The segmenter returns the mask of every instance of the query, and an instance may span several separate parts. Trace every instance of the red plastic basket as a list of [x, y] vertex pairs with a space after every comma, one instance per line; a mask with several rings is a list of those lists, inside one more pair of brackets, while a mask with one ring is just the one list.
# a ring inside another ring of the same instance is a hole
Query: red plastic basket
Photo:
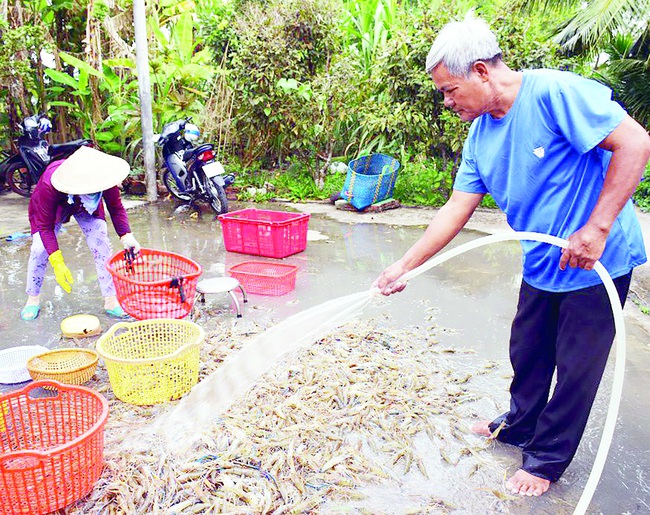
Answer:
[[50, 380], [35, 381], [19, 390], [0, 396], [0, 490], [1, 494], [0, 515], [43, 514], [59, 510], [87, 495], [100, 477], [103, 468], [104, 426], [108, 417], [108, 403], [104, 397], [93, 390], [80, 386], [66, 385]]
[[137, 319], [168, 318], [183, 318], [189, 314], [193, 306], [198, 278], [202, 272], [202, 267], [192, 260], [175, 253], [142, 248], [134, 260], [128, 259], [125, 252], [118, 252], [107, 261], [107, 268], [113, 278], [119, 302], [125, 312]]
[[273, 296], [281, 296], [295, 289], [296, 275], [298, 267], [294, 265], [283, 264], [258, 261], [246, 261], [230, 267], [228, 270], [229, 275], [237, 279], [248, 293]]
[[224, 242], [227, 251], [276, 258], [282, 258], [305, 250], [307, 242], [307, 231], [310, 215], [303, 213], [294, 213], [250, 208], [220, 215], [218, 217], [221, 223]]

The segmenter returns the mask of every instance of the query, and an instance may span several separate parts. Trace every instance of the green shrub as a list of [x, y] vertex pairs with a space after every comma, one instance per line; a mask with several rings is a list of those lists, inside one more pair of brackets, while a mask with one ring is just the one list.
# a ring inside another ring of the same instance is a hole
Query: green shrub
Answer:
[[298, 202], [317, 199], [322, 200], [327, 199], [334, 193], [341, 192], [345, 178], [345, 174], [328, 174], [324, 180], [324, 184], [322, 188], [317, 187], [312, 179], [309, 166], [298, 160], [294, 160], [292, 164], [285, 170], [264, 170], [259, 168], [257, 164], [249, 168], [241, 168], [237, 166], [229, 167], [229, 171], [233, 171], [236, 175], [236, 184], [240, 189], [239, 200], [268, 201], [276, 198], [280, 198]]
[[444, 165], [442, 159], [431, 159], [424, 161], [416, 161], [407, 163], [400, 169], [395, 186], [393, 197], [405, 204], [435, 206], [442, 206], [450, 196], [452, 183], [451, 164]]
[[[446, 158], [449, 153], [446, 135], [451, 133], [446, 130], [440, 116], [444, 111], [442, 96], [436, 92], [434, 83], [424, 70], [426, 56], [437, 31], [449, 18], [450, 13], [441, 7], [434, 17], [422, 10], [407, 10], [397, 20], [398, 26], [393, 28], [392, 36], [375, 62], [367, 98], [361, 102], [359, 115], [362, 131], [358, 153], [382, 152], [400, 156], [405, 148], [410, 155], [421, 154]], [[464, 136], [466, 128], [460, 131]], [[459, 128], [458, 122], [451, 120]]]
[[234, 112], [235, 130], [240, 136], [240, 151], [245, 163], [260, 159], [267, 165], [277, 166], [284, 158], [294, 154], [303, 155], [317, 149], [311, 148], [310, 139], [322, 132], [322, 124], [304, 107], [313, 105], [315, 97], [311, 81], [324, 70], [334, 53], [339, 51], [340, 38], [336, 37], [336, 4], [330, 0], [271, 0], [263, 5], [250, 2], [235, 17], [234, 26], [237, 36], [237, 46], [230, 58], [229, 69], [230, 84], [235, 93]]

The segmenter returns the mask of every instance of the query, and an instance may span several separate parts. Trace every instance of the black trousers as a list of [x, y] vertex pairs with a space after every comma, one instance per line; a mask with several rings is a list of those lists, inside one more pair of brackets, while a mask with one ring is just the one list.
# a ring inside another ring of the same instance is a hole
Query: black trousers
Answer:
[[[553, 482], [558, 480], [573, 458], [583, 433], [608, 357], [615, 333], [612, 309], [603, 284], [570, 292], [556, 293], [539, 290], [522, 281], [520, 291], [517, 312], [512, 325], [510, 343], [510, 358], [514, 373], [510, 389], [511, 398], [509, 411], [496, 419], [489, 425], [492, 432], [502, 423], [506, 423], [497, 437], [500, 441], [522, 447], [523, 470]], [[614, 280], [622, 306], [628, 293], [632, 272]], [[552, 377], [557, 368], [557, 383], [549, 400]]]

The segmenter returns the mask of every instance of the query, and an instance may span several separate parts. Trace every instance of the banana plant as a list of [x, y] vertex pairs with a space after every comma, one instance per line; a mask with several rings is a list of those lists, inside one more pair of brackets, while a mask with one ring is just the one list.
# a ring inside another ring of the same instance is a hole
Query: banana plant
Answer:
[[[123, 79], [112, 69], [110, 65], [120, 65], [128, 69], [136, 67], [132, 60], [106, 60], [102, 70], [98, 70], [81, 60], [65, 52], [60, 52], [61, 60], [75, 69], [75, 76], [53, 69], [46, 69], [45, 74], [55, 83], [48, 88], [49, 95], [56, 95], [65, 90], [77, 99], [77, 103], [51, 99], [50, 106], [59, 106], [67, 108], [69, 113], [83, 122], [86, 134], [98, 142], [105, 151], [117, 153], [122, 152], [128, 140], [136, 135], [137, 126], [133, 122], [139, 118], [139, 102], [137, 94], [137, 84], [130, 74]], [[90, 116], [91, 110], [89, 103], [93, 101], [88, 83], [90, 75], [99, 78], [99, 88], [104, 94], [103, 111], [109, 115], [98, 125], [94, 124]]]
[[346, 4], [346, 20], [344, 28], [348, 36], [351, 47], [355, 47], [358, 53], [361, 65], [366, 74], [370, 75], [373, 63], [377, 55], [384, 47], [390, 37], [397, 18], [397, 0], [368, 0], [364, 1], [351, 1]]
[[[65, 52], [60, 52], [60, 58], [75, 70], [74, 75], [47, 68], [45, 72], [52, 83], [47, 91], [52, 99], [49, 105], [66, 107], [74, 117], [82, 120], [87, 133], [107, 151], [135, 156], [141, 137], [136, 65], [133, 59], [106, 59], [101, 71]], [[161, 126], [171, 119], [183, 116], [200, 116], [207, 96], [202, 90], [215, 73], [208, 48], [196, 51], [197, 43], [194, 38], [194, 24], [191, 12], [183, 12], [165, 27], [161, 26], [155, 13], [150, 19], [149, 27], [154, 39], [150, 63], [155, 114], [157, 125]], [[108, 116], [98, 125], [93, 124], [90, 117], [92, 97], [88, 82], [91, 75], [99, 78], [99, 88], [105, 99], [102, 109]], [[55, 99], [65, 90], [75, 98], [76, 102], [69, 102]]]
[[214, 76], [216, 71], [209, 48], [197, 49], [198, 45], [194, 37], [194, 22], [192, 12], [182, 12], [168, 27], [168, 36], [161, 26], [157, 16], [150, 17], [149, 26], [158, 49], [150, 63], [153, 94], [155, 101], [154, 112], [162, 125], [171, 119], [183, 116], [201, 117], [205, 99], [209, 96], [205, 91], [209, 82]]

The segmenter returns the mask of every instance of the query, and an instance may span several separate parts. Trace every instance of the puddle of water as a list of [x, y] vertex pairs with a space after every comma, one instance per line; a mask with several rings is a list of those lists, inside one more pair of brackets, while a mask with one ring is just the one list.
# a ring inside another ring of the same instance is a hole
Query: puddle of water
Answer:
[[[475, 350], [466, 357], [468, 363], [492, 360], [499, 362], [498, 372], [476, 383], [477, 392], [496, 399], [498, 406], [477, 404], [489, 418], [507, 406], [509, 365], [507, 355], [508, 330], [515, 310], [521, 265], [520, 244], [511, 242], [485, 247], [460, 256], [415, 278], [403, 293], [381, 300], [366, 310], [368, 316], [383, 317], [384, 323], [395, 327], [416, 326], [432, 329], [443, 346]], [[311, 237], [306, 251], [282, 260], [299, 267], [295, 290], [281, 297], [250, 295], [242, 319], [236, 321], [228, 295], [208, 296], [207, 303], [235, 323], [248, 323], [255, 319], [277, 323], [289, 316], [337, 297], [366, 290], [382, 269], [396, 260], [422, 233], [423, 229], [359, 223], [347, 225], [314, 214], [310, 222]], [[59, 239], [64, 257], [76, 280], [72, 295], [61, 291], [49, 270], [43, 287], [41, 316], [34, 322], [22, 322], [18, 316], [24, 301], [24, 276], [31, 240], [26, 239], [0, 245], [0, 257], [4, 263], [0, 278], [0, 306], [5, 316], [0, 325], [0, 350], [18, 345], [43, 345], [50, 348], [63, 347], [59, 324], [67, 316], [84, 312], [98, 316], [104, 330], [116, 321], [105, 316], [91, 256], [75, 222], [68, 224]], [[650, 353], [644, 339], [648, 335], [628, 319], [628, 358], [624, 395], [615, 440], [592, 505], [593, 513], [647, 513], [650, 509], [650, 488], [647, 475], [647, 417], [650, 401], [644, 393], [649, 386]], [[136, 208], [129, 213], [133, 232], [143, 246], [177, 252], [193, 259], [205, 267], [202, 279], [224, 275], [228, 267], [257, 257], [225, 252], [219, 223], [207, 210], [199, 218], [186, 211], [175, 213], [170, 202]], [[483, 480], [446, 467], [444, 474], [431, 473], [435, 485], [414, 474], [378, 489], [368, 488], [369, 504], [325, 507], [326, 513], [353, 512], [364, 507], [375, 513], [372, 507], [388, 501], [381, 509], [386, 513], [403, 513], [408, 507], [402, 500], [425, 498], [431, 490], [458, 491], [458, 513], [487, 509]], [[569, 513], [581, 493], [596, 452], [609, 399], [612, 368], [610, 363], [582, 444], [575, 459], [559, 483], [542, 499], [521, 499], [510, 506], [511, 513]], [[493, 458], [513, 470], [520, 464], [517, 450], [496, 447]], [[452, 244], [456, 246], [480, 235], [464, 231]], [[116, 234], [110, 233], [114, 249], [121, 248]], [[432, 462], [427, 468], [438, 471], [440, 467]], [[283, 206], [271, 205], [265, 208], [277, 210]], [[475, 493], [464, 499], [468, 489]], [[233, 205], [232, 210], [249, 206]], [[201, 321], [209, 328], [209, 319]]]

